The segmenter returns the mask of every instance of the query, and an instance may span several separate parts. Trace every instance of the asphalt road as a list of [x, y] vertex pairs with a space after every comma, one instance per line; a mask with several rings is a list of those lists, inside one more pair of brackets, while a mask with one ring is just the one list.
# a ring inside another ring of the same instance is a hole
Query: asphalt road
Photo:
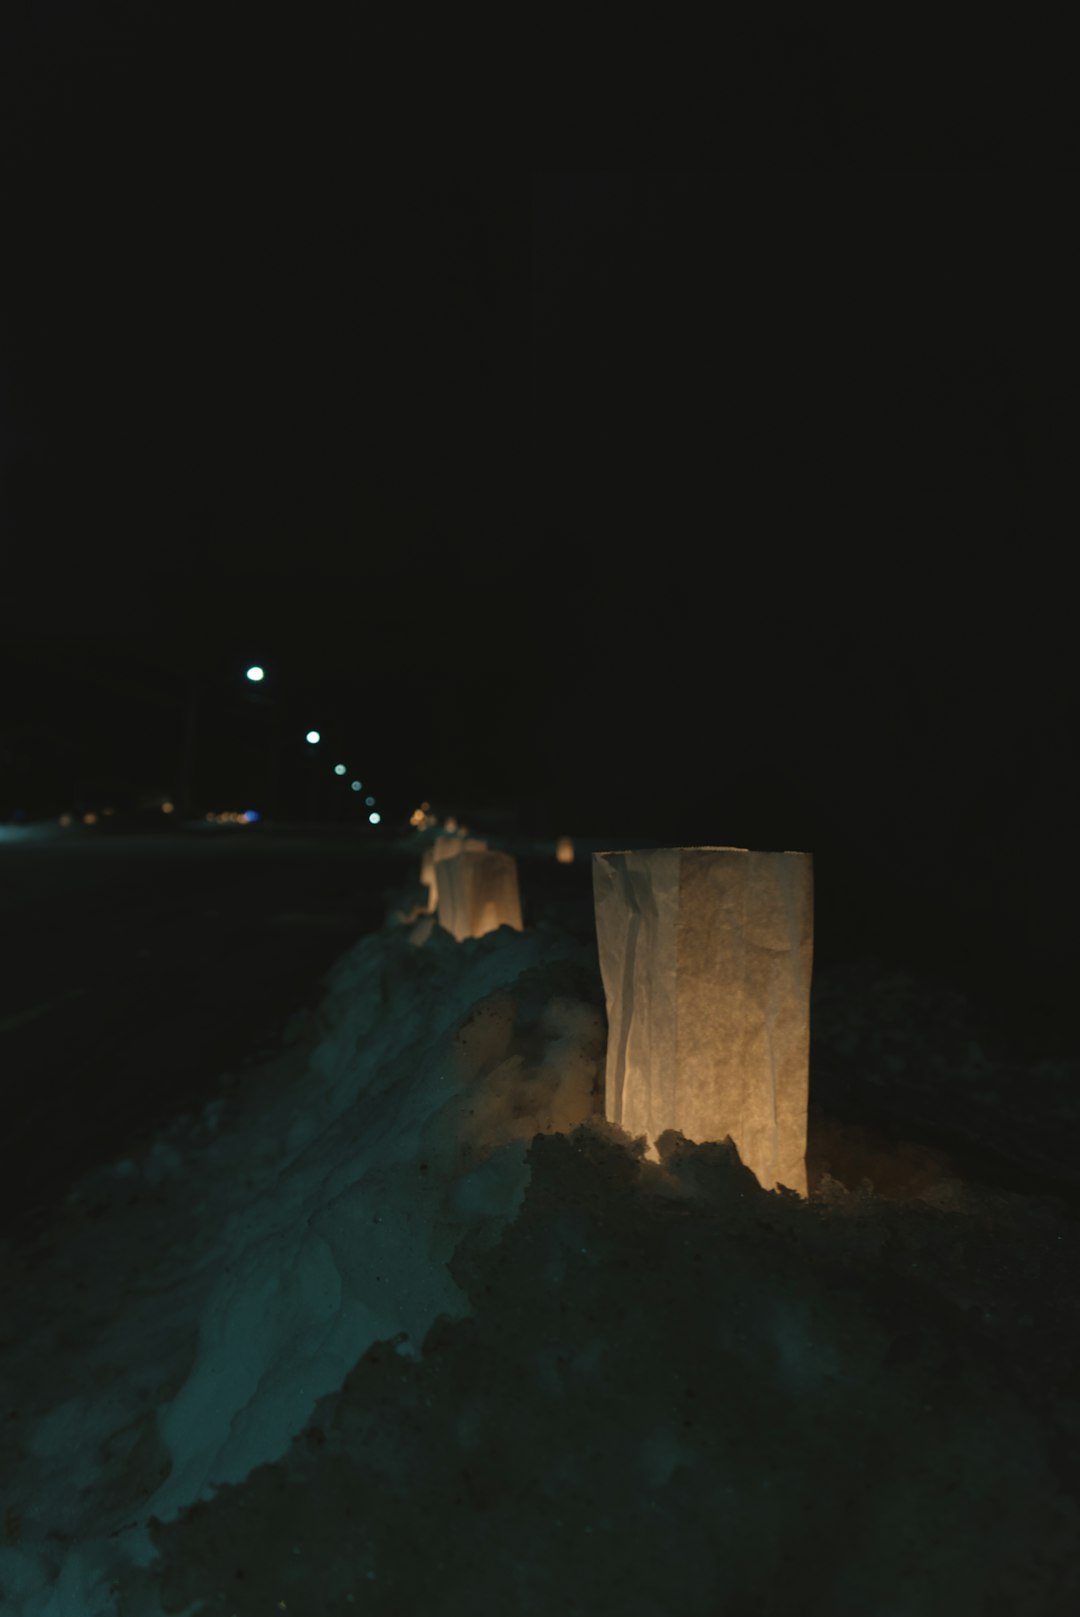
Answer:
[[3, 918], [0, 1006], [0, 1235], [32, 1235], [82, 1173], [133, 1148], [178, 1115], [198, 1109], [220, 1092], [220, 1076], [278, 1046], [292, 1015], [318, 1002], [325, 973], [357, 937], [382, 925], [387, 889], [405, 879], [411, 862], [391, 848], [363, 838], [270, 833], [262, 828], [116, 837], [77, 830], [48, 837], [0, 835], [0, 914]]

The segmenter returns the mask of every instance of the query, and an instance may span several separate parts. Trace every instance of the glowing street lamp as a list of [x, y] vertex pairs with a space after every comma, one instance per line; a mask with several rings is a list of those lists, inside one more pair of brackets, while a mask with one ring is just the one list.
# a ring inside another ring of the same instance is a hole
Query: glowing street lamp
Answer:
[[343, 764], [338, 764], [334, 766], [334, 773], [338, 776], [344, 776], [347, 772], [346, 766]]
[[359, 792], [362, 788], [362, 783], [358, 780], [351, 781], [351, 789], [355, 792]]
[[319, 743], [321, 739], [320, 732], [314, 729], [308, 731], [305, 738], [308, 743], [314, 745]]
[[264, 670], [261, 666], [253, 665], [246, 670], [246, 676], [248, 680], [257, 683], [262, 681], [265, 676]]

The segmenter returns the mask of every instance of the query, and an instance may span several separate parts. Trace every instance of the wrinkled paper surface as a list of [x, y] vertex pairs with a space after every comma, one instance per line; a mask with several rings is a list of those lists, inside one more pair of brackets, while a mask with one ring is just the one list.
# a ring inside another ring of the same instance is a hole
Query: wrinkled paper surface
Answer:
[[472, 937], [480, 937], [504, 924], [523, 931], [516, 859], [504, 852], [466, 847], [455, 857], [439, 862], [437, 922], [459, 941]]
[[741, 1158], [768, 1190], [780, 1184], [807, 1195], [805, 1162], [809, 1072], [809, 1005], [813, 941], [813, 858], [804, 852], [760, 852], [728, 848], [689, 848], [597, 853], [592, 864], [599, 955], [609, 1020], [605, 1115], [635, 1137], [645, 1134], [654, 1160], [656, 1139], [665, 1129], [677, 1129], [696, 1143], [732, 1136]]
[[462, 851], [477, 851], [487, 849], [487, 841], [477, 838], [468, 838], [462, 832], [451, 835], [440, 835], [436, 841], [422, 851], [420, 881], [428, 890], [427, 911], [434, 914], [438, 905], [438, 879], [436, 866], [448, 859], [458, 857]]

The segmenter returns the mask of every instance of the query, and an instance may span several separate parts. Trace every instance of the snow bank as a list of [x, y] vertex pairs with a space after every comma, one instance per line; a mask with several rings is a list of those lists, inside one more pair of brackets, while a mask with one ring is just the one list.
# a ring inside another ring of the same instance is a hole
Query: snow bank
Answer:
[[[836, 1187], [812, 1205], [761, 1191], [730, 1148], [666, 1140], [656, 1169], [601, 1121], [532, 1142], [522, 1210], [493, 1243], [466, 1239], [450, 1263], [472, 1312], [439, 1319], [414, 1359], [391, 1337], [368, 1349], [283, 1457], [151, 1533], [162, 1558], [153, 1576], [167, 1609], [332, 1612], [473, 1614], [510, 1611], [536, 1617], [570, 1609], [603, 1617], [704, 1617], [725, 1610], [832, 1617], [941, 1617], [958, 1612], [1048, 1614], [1076, 1608], [1078, 1515], [1027, 1390], [988, 1349], [980, 1293], [1000, 1265], [1001, 1217], [1033, 1256], [1046, 1241], [1039, 1214], [970, 1199], [956, 1186], [915, 1207], [847, 1195]], [[133, 1612], [144, 1586], [129, 1579]]]
[[[114, 1611], [108, 1585], [123, 1562], [154, 1560], [144, 1526], [152, 1514], [164, 1519], [285, 1452], [321, 1396], [336, 1389], [371, 1343], [393, 1336], [413, 1355], [436, 1318], [467, 1314], [470, 1304], [446, 1266], [464, 1235], [495, 1229], [518, 1211], [526, 1180], [525, 1144], [539, 1130], [574, 1126], [597, 1105], [603, 1049], [603, 1014], [585, 950], [555, 932], [501, 933], [460, 945], [438, 931], [421, 951], [390, 929], [360, 942], [336, 967], [308, 1044], [249, 1082], [246, 1093], [169, 1132], [140, 1162], [125, 1160], [82, 1186], [65, 1240], [37, 1285], [24, 1275], [22, 1348], [3, 1363], [4, 1390], [27, 1436], [16, 1447], [17, 1496], [0, 1556], [0, 1592], [25, 1617]], [[56, 1374], [34, 1369], [43, 1348], [80, 1390], [56, 1402]], [[70, 1316], [68, 1333], [47, 1324], [50, 1304]], [[56, 1295], [65, 1282], [80, 1287], [75, 1306]]]
[[191, 1123], [84, 1185], [56, 1242], [9, 1289], [17, 1301], [0, 1342], [0, 1459], [8, 1483], [0, 1555], [1, 1617], [159, 1617], [159, 1613], [401, 1613], [704, 1617], [725, 1610], [806, 1617], [947, 1617], [1080, 1610], [1076, 1455], [1080, 1400], [1073, 1355], [1080, 1322], [1077, 1222], [1053, 1199], [991, 1194], [938, 1174], [895, 1200], [819, 1177], [810, 1200], [763, 1192], [729, 1146], [662, 1138], [658, 1165], [598, 1116], [605, 1026], [594, 950], [544, 926], [458, 945], [438, 931], [419, 950], [393, 925], [344, 956], [307, 1034]]

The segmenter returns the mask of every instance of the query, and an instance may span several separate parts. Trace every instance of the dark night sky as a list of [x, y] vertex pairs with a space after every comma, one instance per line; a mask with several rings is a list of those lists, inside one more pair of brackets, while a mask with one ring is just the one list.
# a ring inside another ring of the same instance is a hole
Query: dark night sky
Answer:
[[[939, 50], [917, 97], [867, 34], [772, 41], [744, 95], [757, 134], [691, 169], [531, 170], [514, 161], [458, 161], [440, 120], [379, 98], [371, 55], [347, 39], [207, 40], [185, 11], [71, 3], [12, 10], [3, 54], [8, 235], [4, 350], [6, 804], [41, 734], [90, 736], [100, 757], [123, 757], [156, 781], [173, 768], [188, 669], [224, 693], [252, 658], [274, 668], [288, 715], [312, 712], [395, 789], [468, 805], [512, 798], [537, 822], [670, 839], [813, 847], [868, 905], [950, 917], [959, 949], [974, 932], [1065, 991], [1077, 881], [1061, 857], [1075, 821], [1077, 703], [1065, 547], [1074, 544], [1072, 299], [1062, 150], [1031, 158], [1019, 77], [1006, 95], [970, 42]], [[236, 758], [245, 714], [221, 697], [220, 768]]]

